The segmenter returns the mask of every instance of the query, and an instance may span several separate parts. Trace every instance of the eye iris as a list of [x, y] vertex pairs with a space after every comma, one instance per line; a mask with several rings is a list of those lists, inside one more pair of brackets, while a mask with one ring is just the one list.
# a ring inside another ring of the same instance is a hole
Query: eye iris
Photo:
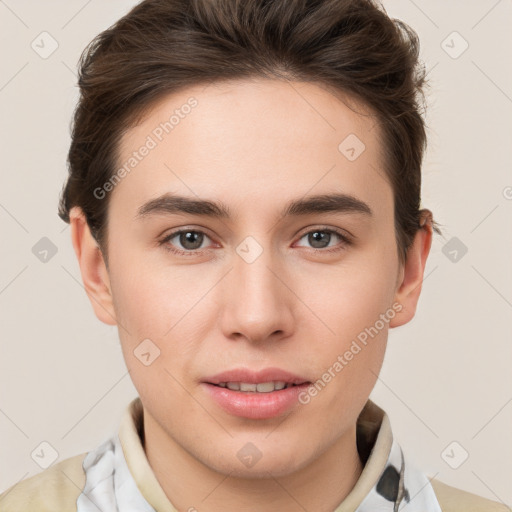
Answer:
[[[322, 248], [328, 246], [330, 239], [331, 234], [325, 231], [317, 231], [313, 232], [308, 235], [309, 241], [314, 248]], [[327, 241], [324, 245], [323, 243], [326, 239], [327, 236]], [[320, 242], [320, 246], [316, 245], [319, 241]]]
[[[181, 244], [184, 248], [192, 250], [200, 248], [202, 244], [203, 238], [203, 234], [198, 232], [192, 231], [188, 231], [180, 234], [179, 240]], [[189, 242], [192, 243], [192, 247], [187, 245]]]

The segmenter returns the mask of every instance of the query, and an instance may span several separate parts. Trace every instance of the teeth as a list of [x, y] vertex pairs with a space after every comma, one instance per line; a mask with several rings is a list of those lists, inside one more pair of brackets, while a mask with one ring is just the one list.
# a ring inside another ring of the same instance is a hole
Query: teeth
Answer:
[[272, 381], [270, 382], [260, 383], [256, 384], [252, 383], [237, 382], [233, 382], [219, 383], [218, 385], [221, 387], [236, 391], [249, 392], [253, 392], [266, 393], [280, 390], [294, 386], [292, 383], [286, 383], [283, 381]]
[[240, 391], [246, 391], [255, 392], [257, 389], [257, 384], [245, 383], [240, 383]]
[[265, 392], [263, 393], [271, 392], [275, 390], [275, 386], [273, 382], [268, 382], [266, 383], [258, 383], [256, 386], [257, 393], [258, 392]]

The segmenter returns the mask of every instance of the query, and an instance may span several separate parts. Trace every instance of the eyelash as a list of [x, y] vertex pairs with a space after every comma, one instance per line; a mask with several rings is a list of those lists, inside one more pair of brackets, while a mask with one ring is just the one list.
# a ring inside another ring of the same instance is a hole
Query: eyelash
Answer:
[[[342, 242], [341, 244], [333, 247], [320, 249], [316, 248], [311, 248], [312, 251], [322, 253], [335, 253], [344, 250], [353, 243], [352, 239], [341, 231], [331, 228], [315, 228], [303, 234], [299, 239], [299, 240], [311, 233], [318, 232], [334, 234], [340, 238]], [[159, 243], [159, 245], [163, 246], [165, 250], [178, 255], [189, 256], [195, 256], [208, 249], [183, 250], [178, 249], [170, 245], [168, 242], [181, 233], [191, 232], [203, 234], [209, 238], [205, 232], [198, 229], [179, 229], [164, 237]]]

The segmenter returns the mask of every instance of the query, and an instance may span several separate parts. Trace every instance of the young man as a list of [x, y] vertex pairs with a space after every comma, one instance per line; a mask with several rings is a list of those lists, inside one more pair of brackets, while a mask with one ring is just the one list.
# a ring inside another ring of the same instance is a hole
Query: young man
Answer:
[[0, 498], [1, 511], [252, 511], [468, 511], [507, 510], [502, 506], [436, 482], [411, 466], [392, 435], [386, 413], [368, 399], [383, 361], [389, 328], [409, 323], [415, 313], [435, 224], [430, 210], [420, 209], [421, 162], [426, 138], [418, 102], [423, 80], [415, 34], [367, 0], [275, 1], [146, 0], [97, 38], [82, 57], [79, 82], [82, 94], [75, 116], [69, 159], [70, 175], [62, 196], [59, 215], [71, 224], [72, 240], [88, 296], [99, 320], [117, 326], [126, 363], [139, 396], [128, 407], [118, 433], [92, 451], [67, 459], [6, 491]]

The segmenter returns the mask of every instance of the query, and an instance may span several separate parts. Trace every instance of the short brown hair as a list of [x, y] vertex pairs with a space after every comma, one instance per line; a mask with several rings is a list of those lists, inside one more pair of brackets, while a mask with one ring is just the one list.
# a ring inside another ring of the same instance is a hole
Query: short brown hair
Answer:
[[[386, 173], [393, 190], [396, 239], [400, 261], [404, 261], [415, 234], [421, 227], [424, 214], [430, 217], [428, 210], [420, 210], [421, 165], [426, 143], [426, 134], [422, 111], [424, 100], [425, 70], [418, 60], [419, 45], [416, 33], [402, 21], [389, 19], [383, 7], [369, 0], [145, 0], [93, 40], [84, 51], [79, 62], [79, 78], [80, 98], [75, 112], [68, 161], [69, 175], [60, 199], [59, 216], [68, 223], [70, 210], [74, 205], [82, 208], [91, 231], [105, 254], [107, 246], [106, 226], [108, 210], [108, 197], [99, 200], [93, 191], [108, 181], [116, 170], [119, 143], [122, 136], [156, 101], [167, 95], [197, 84], [248, 77], [260, 77], [320, 83], [353, 97], [372, 109], [381, 129]], [[441, 233], [436, 223], [430, 218], [434, 231]]]

